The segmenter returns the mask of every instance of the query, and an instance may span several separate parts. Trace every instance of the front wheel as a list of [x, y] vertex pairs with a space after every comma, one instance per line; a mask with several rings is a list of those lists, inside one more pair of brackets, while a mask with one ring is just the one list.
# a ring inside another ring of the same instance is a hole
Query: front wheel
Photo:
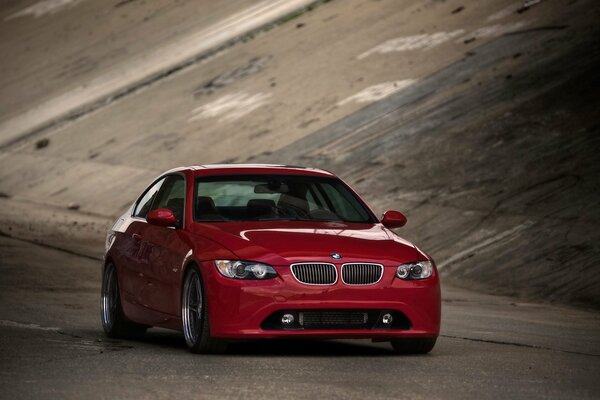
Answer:
[[398, 354], [424, 354], [428, 353], [432, 350], [435, 345], [437, 338], [426, 338], [424, 339], [414, 339], [392, 340], [391, 344], [394, 350]]
[[104, 331], [108, 337], [115, 338], [120, 338], [139, 339], [143, 337], [147, 329], [144, 325], [137, 324], [127, 320], [123, 314], [121, 306], [116, 269], [112, 263], [108, 263], [104, 269], [101, 294], [101, 319]]
[[225, 351], [227, 345], [222, 341], [211, 337], [209, 324], [208, 313], [206, 305], [206, 297], [204, 293], [202, 280], [199, 271], [196, 267], [191, 267], [187, 273], [184, 282], [182, 297], [182, 326], [184, 335], [188, 348], [195, 353], [220, 353]]

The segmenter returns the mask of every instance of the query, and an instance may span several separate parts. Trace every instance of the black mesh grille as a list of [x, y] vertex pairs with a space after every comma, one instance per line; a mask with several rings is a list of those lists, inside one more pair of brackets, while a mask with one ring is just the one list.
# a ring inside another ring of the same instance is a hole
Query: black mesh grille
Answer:
[[343, 282], [350, 285], [367, 285], [376, 283], [381, 279], [383, 272], [383, 266], [378, 264], [353, 263], [351, 264], [344, 264], [341, 269]]
[[307, 329], [313, 328], [324, 329], [334, 329], [342, 327], [351, 327], [364, 326], [368, 320], [368, 314], [365, 312], [337, 311], [312, 311], [308, 312], [299, 312], [300, 325]]
[[304, 263], [300, 264], [293, 264], [291, 267], [292, 272], [296, 279], [302, 283], [316, 285], [329, 285], [334, 284], [337, 280], [337, 274], [335, 266], [333, 264], [319, 263]]

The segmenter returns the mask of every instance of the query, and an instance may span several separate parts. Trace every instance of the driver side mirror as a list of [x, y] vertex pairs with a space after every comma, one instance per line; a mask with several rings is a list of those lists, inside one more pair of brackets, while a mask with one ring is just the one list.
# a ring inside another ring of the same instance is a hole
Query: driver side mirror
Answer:
[[407, 221], [407, 219], [401, 212], [397, 211], [389, 210], [384, 213], [382, 218], [381, 223], [388, 228], [392, 229], [401, 227], [405, 225]]
[[165, 208], [160, 208], [149, 211], [146, 217], [147, 222], [154, 225], [169, 227], [176, 227], [178, 222], [172, 210]]

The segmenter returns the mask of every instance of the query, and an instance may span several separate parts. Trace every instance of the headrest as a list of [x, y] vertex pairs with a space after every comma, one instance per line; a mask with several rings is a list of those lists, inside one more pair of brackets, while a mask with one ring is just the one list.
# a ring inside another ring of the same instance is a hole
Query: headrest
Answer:
[[248, 201], [247, 205], [248, 215], [255, 217], [272, 214], [276, 206], [274, 201], [269, 199], [252, 199]]
[[214, 202], [212, 198], [207, 196], [198, 196], [196, 202], [196, 213], [197, 215], [206, 214], [215, 214], [217, 213]]
[[285, 208], [286, 206], [290, 206], [293, 208], [298, 209], [308, 214], [309, 209], [309, 205], [307, 200], [302, 198], [297, 197], [290, 194], [282, 194], [280, 198], [278, 203], [279, 207]]

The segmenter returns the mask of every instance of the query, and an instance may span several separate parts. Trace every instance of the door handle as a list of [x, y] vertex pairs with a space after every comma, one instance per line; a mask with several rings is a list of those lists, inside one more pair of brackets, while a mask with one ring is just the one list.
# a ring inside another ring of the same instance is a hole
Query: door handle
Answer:
[[142, 236], [141, 235], [137, 233], [133, 233], [132, 236], [133, 240], [137, 241], [141, 241], [142, 240]]

